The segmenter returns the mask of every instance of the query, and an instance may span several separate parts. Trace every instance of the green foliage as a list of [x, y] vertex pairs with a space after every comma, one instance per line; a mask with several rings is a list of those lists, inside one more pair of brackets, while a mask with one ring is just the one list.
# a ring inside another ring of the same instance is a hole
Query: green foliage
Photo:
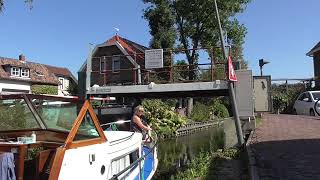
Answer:
[[225, 104], [223, 104], [221, 100], [217, 99], [212, 99], [209, 103], [205, 104], [206, 103], [196, 102], [194, 106], [191, 114], [190, 117], [193, 121], [205, 121], [212, 120], [213, 115], [218, 118], [224, 118], [229, 117], [229, 113], [227, 108], [226, 108]]
[[177, 175], [173, 176], [171, 176], [170, 180], [180, 180], [182, 179], [193, 180], [199, 177], [205, 177], [208, 171], [211, 159], [212, 159], [212, 154], [210, 153], [199, 153], [199, 155], [188, 163], [188, 168], [184, 171], [179, 171]]
[[180, 79], [183, 80], [187, 80], [189, 75], [188, 72], [187, 67], [188, 67], [186, 62], [184, 61], [186, 60], [179, 60], [175, 62], [175, 67], [173, 73], [174, 71], [174, 79], [175, 81], [179, 81]]
[[77, 84], [70, 81], [69, 85], [67, 89], [67, 92], [71, 95], [78, 95], [78, 88]]
[[230, 149], [226, 149], [222, 151], [215, 152], [201, 153], [191, 161], [188, 164], [188, 168], [184, 171], [179, 171], [178, 174], [171, 176], [170, 180], [177, 180], [184, 179], [193, 180], [198, 178], [201, 179], [209, 179], [213, 178], [210, 175], [215, 173], [211, 171], [215, 171], [220, 168], [219, 166], [221, 162], [221, 161], [226, 160], [235, 159], [239, 159], [240, 157], [240, 151], [237, 149], [232, 148]]
[[229, 112], [226, 106], [222, 101], [223, 100], [217, 99], [212, 99], [210, 103], [211, 104], [210, 108], [214, 115], [219, 118], [225, 118], [230, 117]]
[[57, 86], [45, 85], [32, 85], [31, 88], [32, 93], [35, 94], [46, 94], [57, 95], [58, 93], [58, 88]]
[[[30, 10], [31, 9], [33, 8], [33, 0], [24, 0], [25, 3], [28, 4]], [[0, 13], [3, 11], [4, 7], [4, 0], [0, 0]]]
[[278, 115], [279, 113], [286, 105], [288, 101], [288, 99], [287, 95], [283, 94], [274, 94], [272, 98], [273, 103], [273, 107], [276, 113], [277, 111]]
[[24, 111], [24, 106], [17, 101], [15, 101], [11, 108], [3, 105], [3, 101], [1, 101], [0, 112], [0, 130], [10, 130], [22, 128], [25, 128], [27, 123], [26, 121], [26, 117]]
[[90, 101], [90, 102], [93, 108], [97, 108], [101, 106], [102, 104], [102, 102], [97, 100], [94, 100]]
[[197, 101], [193, 107], [192, 114], [191, 112], [190, 118], [194, 121], [206, 121], [210, 120], [210, 111], [207, 106], [201, 103], [198, 102]]
[[175, 135], [176, 130], [185, 124], [186, 124], [186, 119], [182, 117], [178, 114], [173, 111], [169, 105], [158, 99], [154, 99], [156, 100], [143, 100], [142, 104], [146, 111], [145, 115], [146, 117], [149, 121], [153, 129], [156, 131], [160, 138], [169, 137]]
[[39, 127], [34, 117], [28, 109], [24, 101], [20, 99], [15, 99], [17, 100], [1, 100], [0, 103], [0, 130], [12, 130], [25, 129], [29, 129], [38, 128]]
[[292, 113], [294, 103], [298, 96], [300, 94], [305, 91], [305, 87], [304, 84], [300, 83], [296, 83], [298, 84], [288, 84], [288, 89], [285, 84], [273, 84], [272, 87], [272, 93], [273, 107], [276, 112], [288, 113]]
[[[219, 41], [219, 36], [217, 24], [215, 16], [214, 1], [210, 0], [182, 0], [178, 1], [170, 0], [143, 0], [148, 6], [144, 11], [144, 18], [149, 22], [150, 32], [152, 36], [151, 45], [152, 48], [172, 48], [174, 47], [186, 49], [204, 47], [215, 47]], [[243, 11], [250, 0], [241, 0], [243, 1], [231, 0], [227, 1], [221, 0], [218, 3], [220, 17], [223, 27], [228, 33], [228, 37], [233, 43], [232, 53], [234, 57], [234, 60], [242, 60], [242, 46], [246, 32], [246, 28], [236, 20], [235, 15], [238, 13]], [[185, 51], [186, 57], [189, 65], [197, 65], [199, 55], [196, 49], [189, 51]], [[196, 66], [193, 68], [189, 68], [188, 78], [192, 80], [197, 77]], [[214, 53], [217, 57], [221, 57], [221, 52], [219, 53]]]

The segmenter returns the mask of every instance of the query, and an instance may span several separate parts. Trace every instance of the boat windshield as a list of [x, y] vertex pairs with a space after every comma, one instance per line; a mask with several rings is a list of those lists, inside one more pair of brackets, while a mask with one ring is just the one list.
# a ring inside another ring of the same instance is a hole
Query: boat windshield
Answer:
[[27, 105], [24, 99], [3, 99], [5, 100], [0, 100], [0, 131], [22, 130], [25, 129], [39, 129], [40, 127], [36, 120], [34, 116]]
[[319, 100], [320, 98], [320, 92], [312, 92], [312, 94], [315, 100]]
[[[78, 112], [82, 106], [77, 103], [73, 102], [42, 99], [33, 99], [31, 100], [37, 112], [46, 125], [48, 129], [60, 130], [69, 132], [73, 126], [75, 119], [77, 118]], [[87, 114], [81, 124], [78, 132], [76, 133], [79, 138], [75, 137], [77, 139], [87, 139], [85, 138], [80, 138], [80, 136], [98, 137], [99, 135], [90, 117], [87, 112]]]

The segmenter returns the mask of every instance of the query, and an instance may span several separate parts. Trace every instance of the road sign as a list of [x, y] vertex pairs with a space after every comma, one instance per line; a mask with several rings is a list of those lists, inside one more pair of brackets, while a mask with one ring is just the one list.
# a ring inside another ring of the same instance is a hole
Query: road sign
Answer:
[[228, 61], [228, 68], [229, 80], [232, 81], [237, 81], [236, 73], [235, 72], [232, 62], [231, 56], [229, 56]]
[[158, 68], [162, 68], [163, 66], [163, 49], [153, 49], [149, 50], [145, 50], [145, 68], [147, 69]]

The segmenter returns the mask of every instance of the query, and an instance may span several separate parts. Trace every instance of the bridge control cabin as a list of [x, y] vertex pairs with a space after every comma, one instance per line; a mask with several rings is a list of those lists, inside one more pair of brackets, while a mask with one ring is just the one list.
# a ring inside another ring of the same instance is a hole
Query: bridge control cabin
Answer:
[[[214, 58], [214, 48], [164, 50], [162, 55], [163, 59], [163, 66], [158, 68], [147, 68], [146, 57], [145, 51], [149, 48], [119, 36], [115, 36], [103, 43], [98, 45], [93, 49], [88, 58], [83, 64], [78, 73], [80, 96], [94, 96], [105, 97], [109, 96], [118, 97], [166, 97], [175, 97], [212, 96], [228, 95], [228, 84], [226, 80], [225, 63], [221, 62]], [[184, 54], [188, 51], [198, 54], [204, 54], [196, 65], [180, 64], [174, 64], [176, 54]], [[196, 74], [203, 78], [189, 78], [188, 75]], [[119, 103], [123, 102], [123, 98], [118, 98]]]

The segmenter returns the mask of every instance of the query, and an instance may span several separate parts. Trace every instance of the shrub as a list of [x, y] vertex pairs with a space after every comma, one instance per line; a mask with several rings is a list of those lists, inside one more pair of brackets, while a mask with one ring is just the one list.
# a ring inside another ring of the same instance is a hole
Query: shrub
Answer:
[[[306, 90], [304, 84], [300, 83], [296, 83], [298, 84], [288, 84], [288, 89], [287, 89], [285, 84], [279, 84], [281, 85], [275, 84], [273, 84], [272, 87], [272, 92], [273, 108], [275, 111], [275, 112], [292, 113], [294, 103], [299, 94]], [[285, 101], [285, 105], [283, 104], [284, 102], [282, 101]]]
[[226, 105], [221, 102], [222, 101], [218, 99], [214, 99], [211, 103], [212, 104], [210, 108], [214, 115], [218, 117], [219, 118], [226, 118], [230, 116], [229, 113], [228, 108], [227, 110]]
[[224, 104], [218, 99], [212, 99], [208, 104], [208, 105], [198, 102], [196, 102], [194, 106], [191, 114], [190, 117], [193, 121], [207, 121], [212, 119], [211, 117], [212, 114], [218, 118], [224, 118], [229, 117], [229, 113], [228, 110]]
[[196, 102], [194, 106], [191, 114], [190, 117], [193, 121], [206, 121], [210, 120], [210, 108], [207, 108], [209, 107], [199, 102]]
[[169, 105], [158, 99], [154, 100], [143, 100], [142, 104], [146, 111], [145, 115], [153, 129], [154, 130], [156, 131], [159, 136], [163, 138], [165, 137], [169, 137], [175, 135], [176, 130], [182, 126], [186, 124], [186, 119], [181, 116], [173, 111]]
[[31, 88], [32, 93], [35, 94], [46, 94], [57, 95], [58, 93], [58, 88], [57, 86], [47, 85], [32, 85]]
[[285, 108], [288, 101], [288, 97], [284, 94], [275, 94], [272, 98], [273, 102], [273, 106], [274, 110], [278, 115], [282, 109]]

